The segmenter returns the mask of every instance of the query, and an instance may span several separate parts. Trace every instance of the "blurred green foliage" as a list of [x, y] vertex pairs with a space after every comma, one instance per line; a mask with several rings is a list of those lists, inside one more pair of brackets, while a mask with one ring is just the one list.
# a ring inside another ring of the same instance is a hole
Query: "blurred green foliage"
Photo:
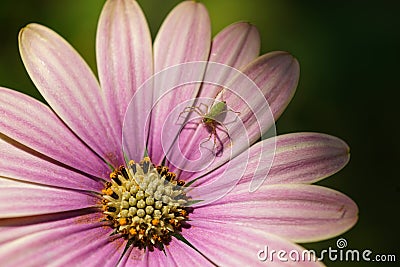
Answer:
[[[298, 58], [301, 66], [301, 78], [296, 96], [277, 124], [278, 133], [298, 131], [318, 131], [342, 137], [351, 147], [352, 158], [349, 165], [341, 172], [321, 183], [346, 193], [358, 203], [360, 210], [360, 222], [351, 230], [343, 235], [352, 249], [370, 249], [377, 253], [396, 253], [400, 257], [396, 241], [399, 236], [398, 219], [400, 189], [397, 169], [400, 159], [398, 155], [400, 150], [398, 118], [399, 72], [400, 25], [398, 17], [400, 2], [385, 0], [381, 1], [251, 0], [203, 0], [210, 13], [214, 34], [226, 26], [236, 21], [249, 21], [259, 28], [262, 38], [262, 53], [278, 49], [288, 51]], [[18, 54], [17, 35], [20, 28], [30, 22], [37, 22], [55, 29], [75, 47], [95, 70], [95, 57], [94, 44], [97, 20], [104, 1], [94, 0], [75, 0], [63, 1], [41, 0], [3, 0], [0, 4], [0, 85], [19, 90], [42, 100], [26, 73]], [[153, 37], [166, 14], [180, 1], [172, 0], [141, 0], [140, 3], [149, 21]], [[336, 238], [313, 244], [306, 244], [306, 247], [319, 250], [336, 246]], [[365, 266], [365, 263], [326, 262], [330, 266]]]

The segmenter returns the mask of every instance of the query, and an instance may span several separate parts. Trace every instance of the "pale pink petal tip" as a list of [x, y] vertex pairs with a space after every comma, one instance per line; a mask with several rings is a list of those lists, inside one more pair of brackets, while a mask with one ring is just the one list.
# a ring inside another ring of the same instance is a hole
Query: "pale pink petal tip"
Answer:
[[90, 68], [73, 47], [60, 36], [52, 30], [44, 26], [32, 23], [28, 25], [20, 31], [19, 38], [19, 47], [22, 60], [29, 75], [39, 91], [51, 107], [69, 128], [70, 128], [92, 149], [111, 164], [117, 166], [123, 163], [121, 140], [113, 136], [106, 111], [104, 101], [101, 94], [101, 89], [96, 78]]
[[113, 128], [115, 136], [121, 136], [122, 121], [129, 102], [133, 95], [146, 79], [150, 77], [153, 69], [152, 65], [152, 43], [149, 29], [144, 15], [140, 7], [136, 1], [126, 0], [122, 1], [106, 1], [99, 20], [96, 39], [96, 54], [99, 77], [102, 89], [104, 93], [110, 119], [117, 126]]
[[[272, 145], [276, 143], [276, 149], [271, 169], [267, 172], [266, 183], [272, 184], [277, 183], [313, 183], [330, 176], [341, 170], [349, 162], [350, 156], [349, 152], [350, 148], [344, 141], [336, 137], [330, 135], [318, 133], [293, 133], [278, 136], [270, 141], [274, 143], [269, 144], [268, 140], [264, 140], [264, 150], [268, 151]], [[251, 147], [251, 151], [257, 152], [257, 149]], [[260, 171], [258, 175], [263, 175]]]
[[250, 64], [243, 70], [257, 85], [264, 93], [266, 99], [276, 120], [277, 120], [286, 108], [294, 95], [299, 80], [300, 68], [298, 61], [289, 53], [281, 51], [275, 51], [261, 56]]
[[175, 7], [169, 14], [160, 28], [154, 42], [154, 53], [155, 71], [157, 72], [167, 67], [184, 62], [200, 60], [206, 60], [208, 56], [211, 43], [211, 32], [210, 19], [207, 11], [203, 4], [192, 1], [184, 1]]
[[209, 61], [221, 63], [238, 69], [245, 65], [246, 65], [257, 57], [260, 51], [260, 36], [256, 26], [244, 22], [240, 22], [231, 25], [225, 28], [213, 38]]

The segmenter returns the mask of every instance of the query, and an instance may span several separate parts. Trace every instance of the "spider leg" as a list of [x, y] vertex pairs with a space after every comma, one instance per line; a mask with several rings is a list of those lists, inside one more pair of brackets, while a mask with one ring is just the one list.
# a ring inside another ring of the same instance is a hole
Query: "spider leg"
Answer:
[[224, 143], [219, 134], [216, 133], [214, 137], [214, 141], [216, 145], [215, 151], [215, 155], [217, 156], [221, 156], [223, 154], [224, 148]]
[[[217, 128], [215, 121], [214, 123], [208, 124], [207, 123], [206, 127], [209, 127], [209, 131], [210, 131], [208, 138], [200, 143], [200, 145], [201, 145], [211, 140], [212, 136], [213, 138], [213, 146], [212, 150], [216, 156], [220, 150], [216, 150], [217, 145], [217, 141], [220, 141], [221, 144], [223, 142], [221, 142], [216, 130]], [[221, 149], [222, 151], [223, 147], [223, 145]]]
[[229, 113], [227, 112], [232, 112], [236, 114], [236, 116], [232, 119], [228, 121], [227, 120], [223, 123], [227, 124], [230, 124], [235, 122], [239, 119], [240, 120], [239, 116], [241, 113], [242, 112], [231, 110], [233, 109], [228, 109], [224, 112]]
[[203, 116], [209, 112], [209, 106], [208, 105], [204, 103], [200, 103], [198, 107], [199, 110], [202, 111], [200, 108], [203, 107], [205, 107], [205, 111], [203, 111]]
[[189, 106], [191, 107], [187, 107], [181, 112], [180, 113], [177, 119], [177, 122], [182, 115], [183, 114], [187, 113], [194, 112], [200, 116], [203, 117], [204, 115], [201, 111], [199, 107], [200, 106]]
[[201, 144], [208, 142], [211, 138], [214, 133], [213, 130], [209, 135], [207, 139], [208, 140], [203, 141]]
[[[225, 125], [221, 124], [217, 124], [216, 126], [216, 130], [217, 129], [224, 133], [228, 138], [229, 145], [227, 146], [231, 146], [232, 144], [232, 139], [229, 133], [229, 131], [227, 127]], [[221, 139], [219, 135], [217, 135], [218, 137], [219, 142], [221, 145], [221, 152], [222, 150], [224, 145], [222, 144], [224, 143], [222, 139]]]
[[228, 130], [227, 127], [221, 124], [218, 124], [214, 127], [217, 129], [218, 129], [226, 134], [230, 140], [230, 135]]
[[214, 126], [213, 130], [211, 134], [214, 135], [214, 141], [213, 150], [215, 153], [216, 155], [218, 151], [216, 153], [215, 151], [217, 140], [216, 126], [214, 124]]

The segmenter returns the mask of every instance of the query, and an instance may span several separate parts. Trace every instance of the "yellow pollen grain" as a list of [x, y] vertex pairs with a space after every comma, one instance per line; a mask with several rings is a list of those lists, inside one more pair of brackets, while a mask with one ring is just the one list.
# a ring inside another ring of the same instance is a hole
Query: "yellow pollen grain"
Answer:
[[159, 223], [159, 219], [156, 218], [152, 220], [152, 224], [153, 226], [157, 226]]
[[134, 160], [130, 160], [129, 163], [129, 165], [134, 165], [135, 163], [135, 161]]
[[134, 228], [130, 228], [129, 231], [130, 234], [132, 235], [136, 235], [137, 233], [137, 232]]
[[114, 193], [112, 189], [111, 188], [107, 188], [109, 189], [106, 189], [106, 194], [110, 196]]
[[122, 226], [127, 224], [127, 219], [125, 218], [120, 218], [119, 220], [119, 224]]

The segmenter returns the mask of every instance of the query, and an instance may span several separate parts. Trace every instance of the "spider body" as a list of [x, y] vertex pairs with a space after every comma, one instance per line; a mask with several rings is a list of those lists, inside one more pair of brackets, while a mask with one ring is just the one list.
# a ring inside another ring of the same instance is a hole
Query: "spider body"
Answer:
[[[194, 112], [202, 118], [201, 121], [209, 133], [207, 140], [203, 141], [201, 144], [208, 142], [212, 137], [214, 142], [213, 149], [215, 150], [217, 143], [217, 138], [222, 144], [222, 142], [219, 138], [217, 133], [217, 129], [219, 129], [225, 133], [230, 139], [229, 134], [226, 128], [222, 123], [225, 118], [227, 112], [233, 110], [228, 109], [227, 106], [226, 101], [219, 101], [210, 107], [202, 102], [197, 106], [186, 107], [180, 114], [179, 117], [185, 113]], [[222, 150], [222, 146], [216, 153], [221, 152]], [[238, 112], [232, 111], [238, 113]]]

